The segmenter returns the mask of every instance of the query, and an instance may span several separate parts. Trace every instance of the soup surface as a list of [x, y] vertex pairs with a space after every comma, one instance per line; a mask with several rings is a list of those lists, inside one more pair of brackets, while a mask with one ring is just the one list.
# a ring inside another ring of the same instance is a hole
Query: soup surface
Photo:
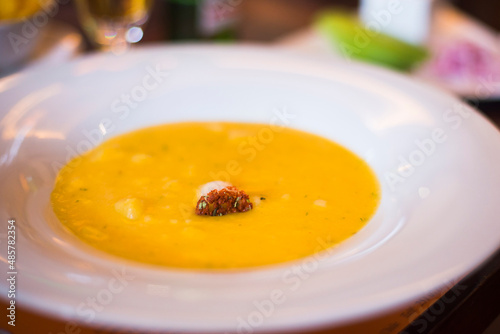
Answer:
[[[335, 245], [359, 231], [374, 213], [380, 197], [378, 182], [367, 164], [348, 150], [330, 140], [311, 134], [291, 129], [251, 123], [188, 122], [163, 125], [139, 130], [115, 137], [69, 162], [59, 173], [51, 198], [54, 211], [61, 222], [83, 241], [103, 251], [132, 260], [170, 267], [195, 268], [242, 268], [273, 264], [305, 257]], [[229, 182], [248, 194], [253, 205], [250, 211], [219, 216], [199, 216], [194, 212], [199, 197], [198, 190], [203, 184], [215, 180]]]

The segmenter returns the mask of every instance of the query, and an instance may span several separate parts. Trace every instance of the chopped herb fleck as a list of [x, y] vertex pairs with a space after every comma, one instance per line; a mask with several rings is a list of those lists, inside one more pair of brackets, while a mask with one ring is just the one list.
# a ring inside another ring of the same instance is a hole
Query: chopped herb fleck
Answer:
[[216, 216], [217, 214], [217, 208], [215, 208], [212, 213], [212, 216]]
[[260, 197], [260, 200], [266, 200], [266, 198], [264, 197]]
[[79, 201], [79, 199], [78, 199], [74, 202], [78, 203]]
[[86, 191], [89, 189], [87, 188], [80, 188], [81, 191]]
[[306, 212], [306, 216], [308, 216], [309, 212]]
[[200, 202], [198, 207], [200, 210], [205, 208], [207, 205], [208, 204], [204, 201]]

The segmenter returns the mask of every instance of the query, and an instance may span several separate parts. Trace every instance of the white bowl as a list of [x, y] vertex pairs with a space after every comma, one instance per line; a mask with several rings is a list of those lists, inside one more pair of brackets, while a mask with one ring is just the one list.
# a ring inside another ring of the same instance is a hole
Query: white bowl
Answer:
[[[3, 115], [0, 122], [0, 211], [2, 242], [6, 239], [8, 217], [16, 217], [18, 257], [18, 302], [39, 312], [98, 326], [131, 327], [147, 330], [242, 332], [335, 326], [377, 315], [407, 304], [430, 292], [448, 286], [474, 269], [499, 247], [500, 133], [479, 114], [453, 97], [397, 74], [373, 67], [255, 47], [184, 46], [180, 47], [157, 47], [135, 50], [124, 56], [94, 55], [54, 68], [15, 75], [0, 81], [0, 103]], [[160, 268], [128, 262], [97, 251], [79, 241], [63, 229], [51, 210], [49, 198], [57, 171], [72, 155], [117, 134], [159, 123], [195, 120], [222, 120], [269, 123], [275, 116], [284, 118], [289, 126], [319, 134], [343, 144], [366, 160], [381, 181], [382, 199], [377, 212], [364, 229], [341, 245], [326, 252], [289, 263], [252, 270], [207, 272]], [[4, 279], [0, 284], [0, 298], [6, 299], [8, 288]], [[132, 96], [132, 105], [121, 101], [124, 95]], [[0, 253], [3, 265], [7, 263], [5, 250]]]
[[22, 64], [30, 55], [37, 43], [41, 32], [44, 26], [38, 27], [31, 22], [30, 18], [20, 21], [0, 21], [0, 72], [9, 70], [13, 67]]

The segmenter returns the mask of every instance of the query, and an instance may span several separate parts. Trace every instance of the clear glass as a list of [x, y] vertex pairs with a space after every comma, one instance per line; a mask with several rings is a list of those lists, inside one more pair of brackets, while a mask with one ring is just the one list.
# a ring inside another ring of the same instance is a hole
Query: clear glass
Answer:
[[123, 53], [129, 48], [130, 44], [139, 41], [142, 37], [142, 31], [141, 27], [148, 19], [153, 0], [76, 0], [76, 4], [80, 21], [89, 38], [103, 51], [110, 51], [117, 54]]

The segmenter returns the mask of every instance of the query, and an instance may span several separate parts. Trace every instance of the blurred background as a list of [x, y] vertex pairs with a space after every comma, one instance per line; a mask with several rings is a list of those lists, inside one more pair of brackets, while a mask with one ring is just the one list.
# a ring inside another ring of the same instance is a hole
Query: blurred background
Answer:
[[500, 1], [492, 0], [213, 0], [1, 0], [0, 5], [0, 77], [33, 67], [54, 65], [86, 53], [100, 51], [121, 54], [129, 49], [155, 43], [257, 43], [319, 55], [328, 55], [367, 62], [403, 72], [456, 94], [498, 121], [500, 104], [500, 40], [498, 34], [500, 30]]
[[482, 103], [482, 109], [491, 109], [488, 103], [500, 99], [500, 53], [498, 33], [500, 29], [500, 2], [492, 0], [211, 0], [1, 0], [0, 5], [0, 77], [34, 66], [56, 64], [87, 52], [98, 51], [122, 53], [133, 47], [155, 43], [211, 42], [226, 43], [259, 43], [317, 54], [326, 54], [364, 61], [402, 71], [444, 88], [475, 104]]
[[[235, 17], [231, 28], [234, 29], [234, 39], [241, 41], [264, 42], [272, 42], [293, 32], [307, 27], [312, 24], [318, 11], [334, 6], [354, 9], [359, 6], [359, 1], [355, 0], [224, 0], [219, 3], [218, 9], [221, 15]], [[141, 42], [155, 42], [176, 40], [180, 38], [191, 39], [204, 39], [201, 31], [197, 32], [187, 32], [189, 24], [198, 19], [194, 13], [197, 9], [211, 0], [153, 0], [151, 15], [149, 21], [144, 28], [144, 36]], [[450, 0], [448, 2], [496, 31], [500, 31], [500, 2], [495, 0]], [[83, 34], [82, 28], [78, 21], [75, 1], [62, 0], [57, 2], [60, 6], [53, 19], [67, 24]], [[93, 48], [89, 40], [85, 37], [85, 51]], [[30, 3], [26, 0], [15, 0], [19, 3]]]

